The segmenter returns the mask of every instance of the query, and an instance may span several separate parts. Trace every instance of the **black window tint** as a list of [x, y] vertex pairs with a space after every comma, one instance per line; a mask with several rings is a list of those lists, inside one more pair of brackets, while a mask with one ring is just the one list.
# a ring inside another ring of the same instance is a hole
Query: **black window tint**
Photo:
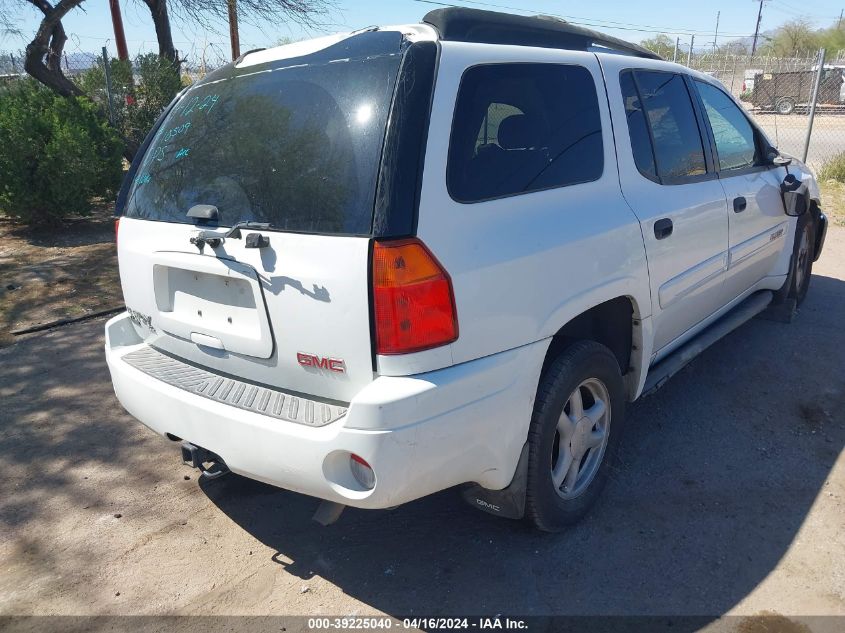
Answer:
[[653, 180], [657, 180], [653, 151], [645, 116], [633, 78], [633, 73], [629, 71], [622, 74], [620, 80], [633, 156], [638, 169], [645, 176]]
[[[126, 216], [172, 222], [190, 222], [185, 213], [196, 204], [209, 204], [218, 207], [221, 226], [247, 220], [267, 222], [277, 230], [337, 234], [370, 234], [376, 183], [389, 108], [401, 58], [401, 35], [371, 39], [372, 34], [351, 37], [342, 47], [299, 58], [239, 69], [229, 66], [189, 90], [168, 114], [140, 163], [127, 199]], [[355, 53], [366, 57], [331, 59]]]
[[638, 90], [645, 109], [653, 140], [658, 175], [662, 181], [671, 181], [706, 174], [706, 166], [701, 136], [688, 90], [682, 75], [664, 72], [636, 71], [635, 75]]
[[755, 165], [757, 153], [754, 130], [747, 118], [740, 109], [723, 91], [705, 82], [696, 82], [712, 130], [719, 158], [720, 170], [740, 169]]
[[603, 144], [598, 100], [593, 78], [587, 69], [579, 66], [551, 64], [513, 64], [473, 66], [464, 73], [457, 101], [449, 149], [447, 179], [450, 194], [457, 201], [470, 202], [596, 180], [601, 176], [603, 168]]

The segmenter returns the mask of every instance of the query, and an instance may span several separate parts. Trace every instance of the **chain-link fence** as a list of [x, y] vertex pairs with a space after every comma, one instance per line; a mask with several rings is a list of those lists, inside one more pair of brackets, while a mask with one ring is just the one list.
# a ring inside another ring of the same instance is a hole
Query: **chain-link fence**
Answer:
[[[750, 57], [746, 54], [713, 54], [704, 53], [690, 56], [679, 53], [678, 62], [716, 78], [739, 99], [780, 150], [802, 159], [807, 145], [807, 163], [816, 170], [820, 170], [835, 157], [845, 151], [845, 51], [827, 57], [820, 68], [818, 51], [808, 51], [801, 55], [787, 58], [766, 56]], [[818, 78], [814, 115], [811, 119], [814, 90]]]
[[[218, 46], [206, 46], [193, 48], [190, 55], [185, 55], [180, 64], [180, 71], [183, 83], [187, 84], [200, 80], [212, 71], [224, 65], [230, 61], [227, 56], [227, 52]], [[78, 82], [86, 73], [102, 66], [103, 57], [101, 52], [79, 51], [62, 54], [61, 69], [66, 76]], [[7, 83], [25, 76], [24, 64], [25, 58], [23, 51], [0, 51], [0, 82]]]
[[[681, 48], [677, 54], [677, 61], [716, 78], [741, 101], [778, 147], [788, 154], [803, 158], [808, 131], [812, 127], [807, 156], [808, 163], [817, 171], [845, 150], [845, 51], [827, 57], [820, 73], [818, 51], [807, 51], [789, 58], [760, 55], [752, 58], [748, 55], [717, 51], [693, 52]], [[76, 50], [63, 55], [62, 70], [96, 100], [104, 103], [106, 86], [103, 81], [91, 81], [92, 75], [103, 68], [102, 53]], [[202, 78], [208, 73], [228, 62], [227, 52], [222, 46], [205, 44], [193, 47], [180, 64], [181, 83], [186, 85]], [[0, 86], [24, 76], [23, 53], [0, 53]], [[113, 100], [125, 99], [128, 91], [120, 83], [120, 73], [113, 86]], [[128, 78], [123, 74], [123, 81], [138, 83], [139, 57], [130, 67]], [[815, 79], [819, 77], [815, 114], [811, 121], [810, 112]]]
[[[83, 93], [99, 104], [117, 130], [129, 141], [139, 145], [159, 114], [181, 88], [203, 78], [210, 72], [228, 62], [220, 47], [206, 47], [181, 60], [176, 69], [173, 64], [153, 53], [140, 54], [130, 60], [122, 61], [109, 57], [104, 46], [99, 54], [78, 50], [64, 53], [60, 63], [63, 74], [74, 82]], [[0, 89], [26, 77], [23, 52], [11, 53], [0, 53]]]

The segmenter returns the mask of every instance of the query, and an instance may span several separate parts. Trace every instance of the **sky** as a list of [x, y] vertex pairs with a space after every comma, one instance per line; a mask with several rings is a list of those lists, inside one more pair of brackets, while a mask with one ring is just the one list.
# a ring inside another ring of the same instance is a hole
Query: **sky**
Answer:
[[[753, 34], [760, 2], [756, 0], [605, 0], [590, 3], [554, 0], [449, 0], [442, 2], [426, 0], [334, 0], [337, 9], [331, 13], [330, 22], [326, 27], [306, 31], [294, 24], [266, 25], [261, 29], [242, 23], [240, 33], [242, 51], [277, 44], [282, 38], [301, 39], [330, 32], [351, 30], [371, 25], [418, 22], [426, 12], [446, 4], [524, 14], [549, 14], [635, 42], [662, 33], [681, 39], [681, 46], [688, 46], [693, 35], [696, 49], [712, 45], [719, 11], [719, 42]], [[114, 38], [107, 0], [87, 0], [62, 20], [69, 38], [65, 52], [98, 52], [104, 44], [115, 56]], [[845, 0], [765, 0], [761, 31], [770, 30], [789, 20], [803, 17], [817, 27], [828, 26], [836, 21], [845, 5]], [[227, 57], [229, 53], [228, 30], [224, 23], [214, 32], [206, 32], [184, 24], [173, 23], [173, 33], [176, 46], [182, 56], [196, 62], [204, 51], [208, 57]], [[146, 7], [140, 0], [120, 0], [130, 55], [157, 50], [155, 32]], [[0, 51], [21, 51], [35, 31], [41, 14], [27, 4], [17, 20], [24, 37], [0, 36]]]

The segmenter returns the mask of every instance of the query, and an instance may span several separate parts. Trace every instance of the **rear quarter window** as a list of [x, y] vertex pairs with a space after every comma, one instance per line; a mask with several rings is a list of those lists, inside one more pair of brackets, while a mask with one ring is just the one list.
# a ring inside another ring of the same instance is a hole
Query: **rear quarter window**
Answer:
[[462, 77], [456, 104], [448, 155], [447, 182], [450, 194], [456, 201], [468, 203], [597, 180], [602, 176], [604, 161], [601, 121], [596, 88], [592, 75], [586, 68], [575, 65], [536, 63], [485, 64], [469, 68]]

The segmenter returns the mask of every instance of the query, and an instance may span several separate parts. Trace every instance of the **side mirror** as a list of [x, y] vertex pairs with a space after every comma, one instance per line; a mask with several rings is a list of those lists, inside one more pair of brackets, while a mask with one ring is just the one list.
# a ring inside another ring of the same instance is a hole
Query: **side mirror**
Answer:
[[781, 155], [777, 149], [772, 147], [767, 151], [766, 156], [770, 164], [780, 167], [785, 167], [791, 164], [792, 160], [791, 158]]
[[793, 217], [797, 217], [806, 213], [809, 208], [810, 200], [809, 190], [806, 184], [797, 178], [792, 174], [788, 174], [785, 178], [781, 185], [782, 196], [786, 215]]

